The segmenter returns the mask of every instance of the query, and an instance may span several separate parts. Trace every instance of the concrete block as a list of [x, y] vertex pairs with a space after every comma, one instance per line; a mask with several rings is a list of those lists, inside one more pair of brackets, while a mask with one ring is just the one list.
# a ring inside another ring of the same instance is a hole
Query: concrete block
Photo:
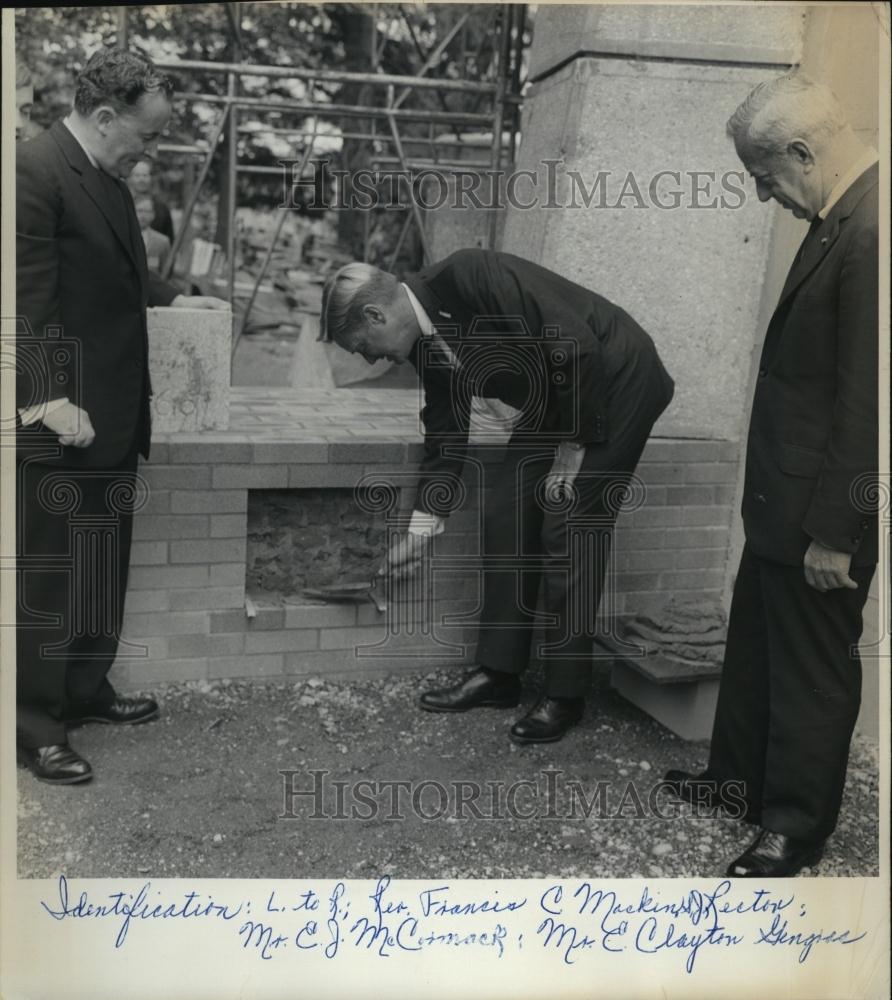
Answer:
[[325, 443], [311, 442], [276, 442], [256, 441], [253, 447], [253, 461], [258, 464], [279, 464], [286, 465], [306, 463], [310, 464], [327, 463], [329, 459], [329, 445]]
[[128, 578], [128, 589], [133, 590], [150, 590], [180, 588], [194, 588], [207, 585], [209, 578], [208, 567], [203, 565], [181, 566], [135, 567], [131, 568]]
[[245, 567], [244, 560], [234, 563], [218, 563], [210, 566], [208, 572], [208, 580], [211, 587], [230, 587], [239, 586], [244, 593], [245, 577]]
[[237, 655], [244, 652], [244, 636], [239, 634], [231, 634], [211, 635], [207, 633], [190, 635], [171, 636], [169, 642], [169, 650], [171, 658], [181, 658], [210, 656]]
[[755, 62], [785, 64], [793, 63], [801, 50], [804, 9], [787, 5], [765, 6], [756, 18], [746, 6], [611, 4], [544, 5], [538, 10], [530, 57], [530, 77], [535, 79], [579, 52], [595, 52], [617, 56], [708, 60], [716, 62]]
[[169, 540], [206, 538], [209, 534], [210, 525], [208, 516], [198, 515], [148, 515], [138, 512], [134, 519], [133, 528], [133, 540]]
[[134, 541], [131, 546], [130, 557], [130, 566], [165, 565], [168, 561], [168, 543], [164, 541]]
[[362, 465], [354, 464], [326, 465], [307, 465], [290, 465], [287, 485], [291, 488], [354, 488], [362, 478], [365, 471]]
[[170, 612], [131, 614], [126, 621], [125, 626], [127, 637], [162, 636], [160, 637], [200, 633], [208, 631], [208, 616], [206, 612]]
[[651, 682], [621, 661], [614, 661], [611, 670], [610, 680], [613, 687], [624, 697], [681, 738], [688, 741], [707, 740], [711, 735], [719, 684], [718, 679], [706, 679], [676, 684], [659, 684]]
[[247, 489], [256, 488], [260, 489], [283, 488], [288, 487], [288, 470], [286, 466], [270, 465], [235, 464], [216, 466], [213, 470], [213, 485], [215, 489], [229, 489], [240, 488]]
[[244, 605], [244, 593], [243, 588], [237, 586], [227, 587], [209, 587], [181, 590], [176, 593], [176, 606], [178, 610], [206, 610], [241, 609]]
[[210, 538], [243, 538], [246, 534], [247, 523], [245, 514], [211, 514], [210, 519]]
[[234, 463], [248, 463], [253, 461], [253, 443], [243, 441], [221, 440], [222, 435], [217, 435], [215, 440], [213, 433], [204, 435], [174, 436], [169, 443], [169, 460], [171, 464], [200, 464], [212, 462], [213, 464]]
[[210, 489], [211, 485], [211, 466], [207, 464], [201, 465], [153, 465], [145, 466], [145, 478], [151, 489], [190, 490]]
[[252, 632], [283, 629], [285, 620], [285, 612], [282, 608], [270, 609], [258, 609], [257, 616], [253, 619], [249, 619], [243, 608], [210, 613], [210, 633], [241, 632]]
[[170, 509], [172, 514], [191, 514], [208, 513], [212, 514], [243, 513], [247, 511], [247, 491], [243, 489], [215, 489], [206, 491], [190, 490], [173, 490], [170, 495]]
[[227, 429], [229, 422], [231, 340], [232, 336], [232, 313], [228, 310], [212, 310], [165, 308], [147, 309], [150, 366], [153, 388], [152, 412], [154, 429], [157, 433]]
[[245, 636], [245, 651], [246, 655], [257, 653], [284, 653], [300, 650], [315, 649], [319, 647], [319, 633], [313, 629], [282, 629], [250, 633]]
[[142, 667], [128, 666], [122, 674], [115, 674], [115, 686], [124, 691], [144, 690], [158, 683], [179, 682], [191, 680], [200, 680], [208, 678], [208, 660], [202, 657], [197, 658], [171, 659], [145, 663]]
[[170, 564], [187, 563], [228, 563], [239, 561], [243, 564], [245, 557], [246, 543], [244, 538], [224, 538], [211, 540], [179, 540], [170, 542]]
[[224, 678], [273, 678], [285, 676], [283, 654], [267, 654], [265, 655], [255, 655], [223, 656], [210, 659], [208, 667], [208, 675], [209, 679]]
[[[356, 605], [345, 603], [343, 604], [311, 604], [291, 605], [285, 606], [285, 617], [284, 621], [286, 629], [323, 628], [348, 628], [356, 624], [357, 618], [357, 609]], [[370, 603], [369, 609], [374, 610]]]
[[153, 612], [167, 611], [170, 607], [170, 593], [166, 590], [136, 590], [128, 588], [125, 604], [125, 614], [130, 613]]

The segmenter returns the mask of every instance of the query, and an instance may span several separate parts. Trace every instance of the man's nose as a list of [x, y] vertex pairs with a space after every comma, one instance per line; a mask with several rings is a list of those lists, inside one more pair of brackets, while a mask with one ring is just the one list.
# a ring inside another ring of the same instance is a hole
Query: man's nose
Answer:
[[761, 202], [765, 202], [771, 199], [772, 195], [769, 189], [764, 185], [757, 182], [756, 187], [757, 196]]
[[143, 155], [147, 158], [153, 161], [157, 158], [159, 139], [156, 138], [144, 146], [144, 151]]
[[377, 358], [364, 351], [363, 350], [362, 355], [367, 364], [372, 365], [376, 363]]

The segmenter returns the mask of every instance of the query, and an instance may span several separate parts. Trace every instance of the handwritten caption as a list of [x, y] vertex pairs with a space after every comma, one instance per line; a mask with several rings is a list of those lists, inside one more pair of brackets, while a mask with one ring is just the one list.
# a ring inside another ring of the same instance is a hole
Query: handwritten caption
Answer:
[[79, 890], [62, 874], [54, 897], [40, 902], [43, 911], [54, 921], [99, 921], [108, 926], [114, 949], [124, 948], [145, 923], [194, 923], [199, 920], [221, 925], [236, 945], [265, 961], [313, 955], [330, 962], [359, 949], [384, 959], [401, 954], [423, 954], [433, 949], [469, 950], [501, 959], [515, 951], [537, 949], [570, 966], [596, 955], [674, 955], [688, 974], [695, 972], [700, 954], [744, 947], [786, 949], [801, 965], [821, 946], [855, 944], [867, 935], [846, 928], [813, 927], [805, 905], [795, 895], [724, 880], [701, 890], [692, 888], [674, 897], [645, 887], [626, 896], [590, 881], [555, 882], [531, 895], [511, 895], [505, 888], [484, 890], [464, 883], [454, 887], [445, 881], [414, 888], [382, 875], [370, 889], [362, 883], [338, 882], [326, 887], [298, 882], [293, 887], [258, 890], [258, 898], [222, 899], [188, 890], [173, 898], [147, 880], [136, 892], [121, 890], [94, 897], [88, 889]]

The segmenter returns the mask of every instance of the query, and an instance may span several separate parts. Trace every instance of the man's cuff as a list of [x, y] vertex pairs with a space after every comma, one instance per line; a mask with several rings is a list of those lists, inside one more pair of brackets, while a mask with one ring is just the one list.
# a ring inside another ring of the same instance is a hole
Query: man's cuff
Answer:
[[414, 510], [412, 514], [408, 528], [408, 532], [412, 534], [426, 536], [433, 536], [441, 534], [445, 529], [445, 519], [438, 516], [438, 515], [418, 510]]
[[43, 403], [20, 409], [19, 414], [22, 426], [28, 426], [39, 421], [43, 421], [47, 415], [58, 409], [63, 405], [69, 402], [68, 397], [63, 397]]

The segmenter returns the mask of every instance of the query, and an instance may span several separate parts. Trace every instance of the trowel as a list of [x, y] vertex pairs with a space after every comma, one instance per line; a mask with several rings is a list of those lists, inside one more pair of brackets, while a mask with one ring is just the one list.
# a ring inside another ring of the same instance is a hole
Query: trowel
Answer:
[[306, 588], [301, 591], [304, 597], [334, 603], [361, 603], [365, 601], [369, 601], [374, 604], [378, 612], [383, 614], [387, 609], [387, 603], [383, 596], [378, 592], [379, 585], [384, 578], [376, 575], [369, 581], [347, 582], [321, 586], [314, 588]]

